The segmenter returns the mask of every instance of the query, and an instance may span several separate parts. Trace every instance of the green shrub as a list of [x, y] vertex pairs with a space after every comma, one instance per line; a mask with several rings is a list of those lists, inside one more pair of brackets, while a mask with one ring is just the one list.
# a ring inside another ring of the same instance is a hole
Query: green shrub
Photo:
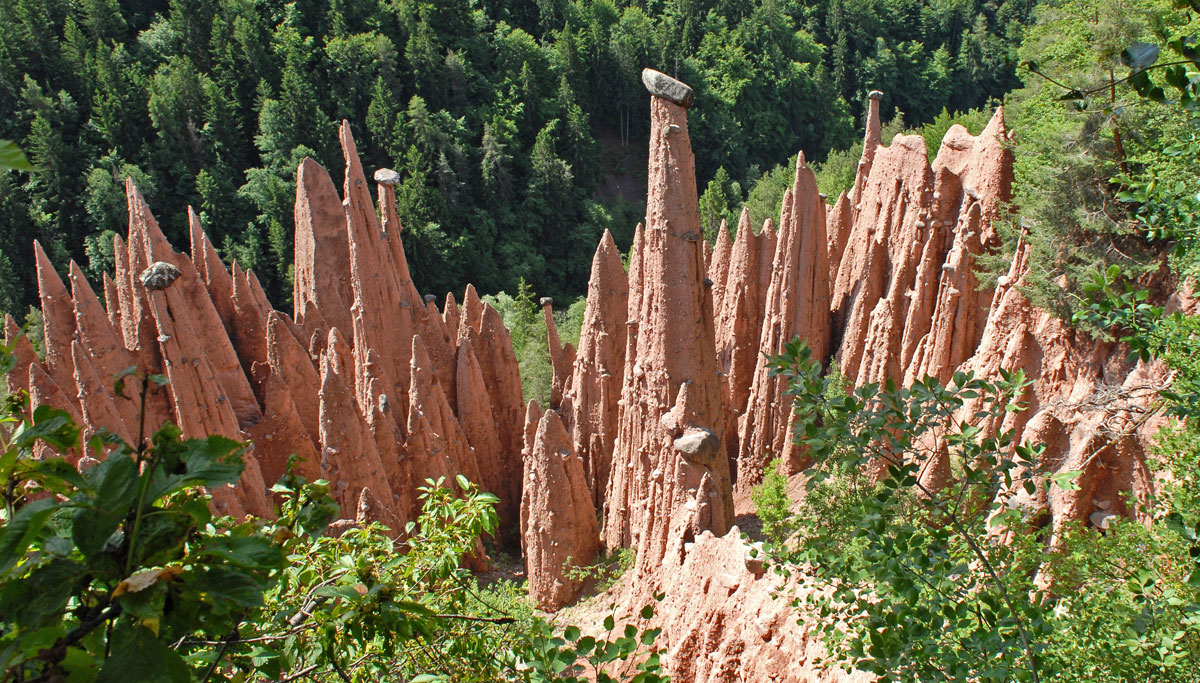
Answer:
[[[799, 340], [773, 361], [775, 372], [788, 378], [798, 407], [797, 437], [813, 456], [815, 465], [805, 473], [805, 504], [791, 522], [797, 529], [796, 542], [767, 544], [776, 572], [803, 575], [808, 589], [793, 603], [804, 608], [802, 619], [814, 619], [830, 656], [823, 664], [868, 671], [887, 681], [1196, 681], [1200, 665], [1200, 515], [1196, 509], [1200, 440], [1193, 426], [1160, 434], [1156, 457], [1180, 478], [1143, 512], [1146, 523], [1111, 518], [1104, 532], [1067, 525], [1050, 548], [1033, 512], [1006, 503], [1012, 492], [1078, 488], [1073, 481], [1080, 472], [1038, 470], [1043, 446], [1013, 443], [1011, 432], [985, 435], [978, 426], [1024, 408], [1018, 400], [1028, 385], [1021, 372], [1002, 373], [995, 383], [957, 372], [949, 386], [928, 377], [907, 388], [867, 385], [847, 395], [829, 388], [838, 379], [825, 376]], [[922, 468], [934, 452], [953, 463], [951, 478], [935, 486], [923, 478]], [[969, 400], [975, 412], [968, 422], [956, 418]]]
[[578, 348], [583, 323], [586, 309], [587, 300], [585, 296], [581, 296], [573, 301], [568, 308], [555, 310], [555, 318], [561, 341], [565, 344], [569, 343]]
[[758, 516], [763, 526], [763, 532], [767, 540], [773, 543], [782, 545], [791, 534], [793, 527], [792, 501], [787, 491], [788, 483], [787, 478], [780, 470], [780, 460], [774, 459], [768, 466], [761, 483], [752, 490], [752, 499]]
[[619, 548], [611, 552], [605, 552], [600, 555], [593, 564], [586, 566], [571, 565], [569, 561], [564, 574], [568, 579], [578, 581], [596, 581], [595, 590], [599, 592], [604, 592], [611, 588], [633, 565], [636, 559], [633, 549]]

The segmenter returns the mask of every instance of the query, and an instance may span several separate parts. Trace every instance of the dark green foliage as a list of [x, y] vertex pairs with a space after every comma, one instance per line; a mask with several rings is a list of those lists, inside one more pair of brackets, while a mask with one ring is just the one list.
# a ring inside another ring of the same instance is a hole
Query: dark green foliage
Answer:
[[[117, 681], [136, 675], [176, 681], [191, 680], [189, 660], [199, 655], [196, 649], [168, 645], [189, 636], [211, 641], [236, 636], [239, 621], [263, 603], [263, 594], [275, 583], [272, 573], [285, 563], [285, 554], [257, 524], [214, 519], [204, 487], [218, 488], [237, 481], [243, 469], [240, 453], [244, 445], [218, 436], [180, 441], [178, 428], [168, 424], [135, 447], [103, 432], [81, 445], [80, 432], [66, 413], [41, 405], [26, 423], [19, 415], [20, 397], [11, 398], [0, 424], [0, 476], [5, 480], [4, 523], [0, 530], [0, 666], [8, 677], [91, 675], [98, 671], [98, 680]], [[39, 442], [62, 452], [88, 452], [105, 460], [81, 473], [61, 458], [38, 459], [32, 456]], [[166, 381], [153, 375], [139, 380], [141, 401]], [[7, 351], [0, 351], [0, 358], [9, 366]]]
[[[543, 408], [548, 407], [551, 393], [552, 375], [545, 318], [538, 303], [539, 298], [525, 280], [520, 279], [515, 297], [502, 292], [484, 297], [484, 301], [496, 309], [509, 331], [520, 370], [525, 401], [536, 399]], [[553, 313], [562, 344], [578, 345], [587, 300], [581, 296], [566, 308], [560, 308]]]
[[[1144, 49], [1136, 55], [1122, 53], [1140, 41], [1158, 41], [1172, 35], [1189, 19], [1171, 3], [1152, 0], [1131, 3], [1073, 0], [1041, 5], [1020, 52], [1026, 72], [1026, 87], [1009, 95], [1006, 112], [1009, 125], [1015, 130], [1014, 224], [1001, 230], [1007, 244], [996, 257], [981, 259], [993, 276], [1008, 270], [1013, 246], [1020, 233], [1031, 249], [1025, 290], [1035, 304], [1069, 320], [1074, 310], [1071, 305], [1083, 294], [1094, 273], [1116, 265], [1129, 277], [1138, 278], [1158, 269], [1159, 256], [1175, 237], [1161, 231], [1162, 221], [1184, 218], [1167, 205], [1183, 208], [1188, 196], [1200, 189], [1200, 177], [1194, 157], [1184, 153], [1172, 157], [1160, 153], [1171, 144], [1186, 150], [1196, 131], [1182, 110], [1167, 109], [1141, 97], [1131, 83], [1155, 89], [1170, 72], [1146, 72], [1144, 61], [1154, 56]], [[1139, 213], [1152, 222], [1151, 231], [1139, 226]]]
[[[976, 107], [1015, 84], [1008, 56], [1030, 11], [1026, 0], [903, 5], [841, 0], [725, 3], [682, 1], [575, 0], [455, 2], [348, 0], [328, 4], [201, 0], [158, 2], [11, 0], [0, 15], [0, 136], [20, 143], [37, 170], [27, 174], [0, 170], [0, 250], [12, 264], [31, 263], [31, 240], [40, 239], [59, 269], [74, 257], [94, 273], [107, 266], [97, 234], [124, 229], [122, 182], [129, 176], [141, 187], [169, 238], [186, 245], [186, 205], [193, 205], [223, 256], [254, 268], [275, 305], [289, 305], [293, 170], [303, 155], [311, 155], [337, 176], [342, 164], [333, 131], [341, 118], [352, 122], [367, 170], [388, 165], [402, 173], [397, 193], [406, 244], [419, 290], [439, 294], [471, 281], [484, 292], [513, 291], [522, 277], [538, 291], [563, 299], [584, 292], [591, 253], [602, 230], [609, 227], [624, 249], [641, 214], [636, 191], [611, 189], [617, 176], [635, 187], [645, 165], [648, 98], [638, 76], [647, 65], [681, 77], [698, 90], [691, 126], [702, 188], [724, 168], [711, 209], [733, 215], [751, 181], [802, 149], [814, 161], [853, 142], [855, 117], [867, 87], [882, 87], [913, 123], [930, 119], [947, 106]], [[35, 301], [32, 269], [0, 267], [0, 307], [19, 312]], [[633, 148], [632, 175], [607, 160]]]
[[1123, 276], [1119, 266], [1113, 264], [1105, 271], [1092, 272], [1092, 279], [1081, 286], [1088, 298], [1081, 298], [1071, 319], [1072, 323], [1103, 339], [1116, 339], [1127, 345], [1131, 351], [1131, 359], [1138, 358], [1148, 362], [1152, 354], [1159, 355], [1166, 349], [1156, 348], [1155, 342], [1162, 339], [1153, 334], [1153, 327], [1161, 324], [1162, 309], [1148, 303], [1150, 291], [1142, 289], [1137, 289], [1131, 281]]
[[[831, 655], [825, 665], [865, 670], [891, 681], [1195, 681], [1200, 649], [1200, 522], [1196, 509], [1197, 440], [1194, 426], [1173, 426], [1158, 437], [1157, 458], [1177, 476], [1142, 522], [1111, 518], [1104, 533], [1070, 524], [1056, 529], [1056, 542], [1047, 545], [1034, 510], [1008, 502], [1014, 492], [1074, 488], [1079, 471], [1040, 472], [1042, 445], [1013, 444], [1010, 431], [987, 437], [978, 426], [1024, 408], [1017, 400], [1029, 385], [1021, 372], [1002, 373], [995, 383], [957, 372], [950, 387], [928, 377], [907, 389], [866, 385], [849, 395], [829, 389], [836, 376], [825, 376], [799, 340], [772, 362], [775, 372], [789, 379], [797, 410], [797, 436], [815, 462], [803, 475], [806, 494], [800, 514], [782, 521], [797, 530], [795, 538], [767, 545], [780, 573], [801, 574], [809, 585], [794, 602], [817, 627]], [[925, 478], [924, 465], [939, 451], [949, 458], [950, 481], [934, 488]], [[1194, 387], [1195, 359], [1170, 361]]]
[[731, 181], [727, 172], [721, 167], [699, 198], [699, 202], [701, 226], [707, 239], [711, 242], [716, 241], [722, 221], [726, 222], [726, 226], [731, 232], [735, 230], [739, 216], [736, 212], [742, 196], [740, 185], [735, 181]]
[[532, 288], [522, 279], [518, 284], [516, 297], [503, 292], [485, 298], [485, 302], [495, 308], [508, 328], [520, 369], [524, 400], [537, 400], [543, 408], [548, 406], [551, 389], [552, 377], [545, 321]]
[[[786, 572], [806, 563], [818, 588], [804, 600], [821, 618], [822, 635], [838, 662], [898, 681], [1037, 681], [1039, 668], [1036, 644], [1047, 634], [1025, 565], [1029, 558], [1016, 555], [1015, 546], [990, 543], [985, 538], [990, 527], [1021, 523], [1020, 510], [996, 510], [990, 500], [996, 490], [1044, 487], [1042, 475], [1033, 466], [1039, 449], [1011, 444], [1011, 431], [987, 437], [977, 425], [1020, 409], [1018, 399], [1029, 384], [1020, 370], [991, 383], [959, 372], [947, 388], [928, 377], [906, 389], [868, 384], [849, 394], [830, 386], [840, 381], [836, 375], [822, 376], [820, 363], [811, 360], [807, 346], [797, 339], [772, 364], [772, 372], [789, 380], [789, 393], [796, 398], [796, 439], [804, 444], [815, 465], [805, 472], [806, 487], [840, 524], [805, 513], [794, 518], [801, 539], [796, 549], [775, 545], [788, 561], [779, 567]], [[956, 475], [945, 488], [933, 489], [923, 483], [923, 466], [934, 454], [929, 440], [936, 435]], [[970, 400], [976, 408], [969, 422], [954, 417]], [[868, 473], [866, 481], [857, 480], [864, 468]], [[834, 487], [814, 488], [832, 480]]]

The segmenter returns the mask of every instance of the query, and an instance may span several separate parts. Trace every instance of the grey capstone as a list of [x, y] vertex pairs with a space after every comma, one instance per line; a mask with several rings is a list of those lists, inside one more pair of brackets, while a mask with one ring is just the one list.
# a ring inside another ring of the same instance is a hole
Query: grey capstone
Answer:
[[181, 271], [173, 264], [162, 261], [156, 261], [146, 268], [139, 276], [140, 281], [147, 290], [155, 291], [164, 289], [173, 283], [181, 275]]
[[399, 183], [401, 179], [399, 173], [389, 168], [382, 168], [375, 171], [374, 176], [374, 180], [379, 184], [387, 186], [393, 186]]
[[642, 82], [649, 92], [653, 95], [665, 98], [684, 108], [688, 108], [694, 103], [694, 90], [686, 84], [658, 71], [647, 68], [642, 71]]

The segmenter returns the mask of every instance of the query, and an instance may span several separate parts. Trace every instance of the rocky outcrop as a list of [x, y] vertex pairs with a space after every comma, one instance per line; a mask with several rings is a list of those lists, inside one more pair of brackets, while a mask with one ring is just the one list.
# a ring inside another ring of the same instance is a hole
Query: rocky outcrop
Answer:
[[63, 283], [40, 244], [35, 241], [34, 248], [40, 299], [43, 315], [45, 362], [45, 369], [58, 386], [72, 386], [74, 371], [71, 350], [75, 327], [72, 301]]
[[[1004, 430], [1014, 431], [1014, 440], [1045, 444], [1040, 466], [1048, 472], [1080, 471], [1075, 490], [1067, 491], [1056, 487], [1032, 497], [1019, 490], [1000, 493], [1010, 505], [1023, 507], [1028, 519], [1051, 525], [1053, 544], [1068, 521], [1099, 527], [1109, 515], [1142, 516], [1150, 513], [1145, 505], [1157, 489], [1144, 452], [1163, 420], [1152, 420], [1159, 390], [1168, 384], [1169, 371], [1158, 362], [1128, 364], [1125, 349], [1109, 343], [1099, 343], [1032, 305], [1020, 291], [1028, 260], [1028, 245], [1022, 241], [1017, 247], [1009, 273], [999, 278], [981, 343], [960, 369], [986, 377], [996, 377], [1001, 369], [1022, 369], [1033, 382], [1023, 398], [1029, 408], [980, 425], [985, 436]], [[975, 402], [969, 402], [961, 409], [960, 420], [979, 409]]]
[[[717, 230], [717, 238], [710, 254], [706, 256], [707, 276], [711, 284], [714, 314], [722, 309], [727, 280], [729, 276], [730, 263], [733, 246], [726, 220], [722, 219]], [[747, 215], [744, 208], [743, 216]], [[718, 330], [718, 339], [720, 334]]]
[[[571, 440], [557, 412], [549, 409], [539, 419], [531, 450], [524, 464], [523, 497], [521, 507], [521, 527], [530, 595], [541, 609], [553, 611], [576, 599], [583, 585], [582, 581], [571, 576], [570, 569], [591, 565], [600, 549], [598, 525], [582, 462], [571, 446]], [[533, 417], [536, 404], [530, 403], [529, 418]]]
[[646, 224], [640, 238], [637, 271], [629, 279], [641, 283], [631, 296], [628, 320], [630, 325], [620, 423], [614, 453], [605, 518], [606, 543], [636, 547], [638, 571], [647, 572], [658, 566], [667, 550], [668, 531], [673, 519], [686, 518], [685, 526], [695, 535], [707, 529], [723, 535], [732, 523], [731, 479], [727, 457], [721, 444], [725, 418], [717, 365], [711, 298], [705, 283], [706, 276], [692, 155], [685, 107], [656, 95], [651, 100], [651, 124]]
[[447, 293], [443, 310], [443, 322], [447, 330], [456, 334], [460, 327], [461, 319], [459, 308], [454, 297], [453, 293]]
[[13, 356], [17, 370], [9, 373], [6, 378], [8, 389], [13, 394], [29, 390], [28, 379], [28, 367], [39, 362], [37, 356], [30, 340], [22, 331], [10, 314], [5, 314], [4, 320], [5, 346], [9, 349]]
[[[475, 351], [470, 339], [464, 337], [458, 342], [456, 376], [456, 414], [467, 442], [474, 452], [477, 470], [480, 475], [479, 482], [484, 489], [490, 491], [503, 491], [508, 488], [506, 454], [495, 426], [493, 407]], [[504, 505], [501, 510], [504, 514], [499, 524], [508, 529], [516, 522], [515, 518], [507, 516], [511, 508]]]
[[294, 221], [294, 283], [293, 296], [295, 321], [311, 334], [318, 331], [325, 333], [332, 327], [347, 331], [352, 330], [350, 305], [354, 302], [350, 275], [347, 265], [350, 261], [342, 204], [329, 174], [311, 158], [306, 158], [298, 165]]
[[534, 446], [539, 423], [543, 414], [543, 412], [536, 400], [531, 399], [526, 406], [523, 425], [523, 435], [522, 462], [528, 462], [533, 451]]
[[[503, 491], [495, 492], [500, 498], [498, 512], [503, 519], [517, 520], [521, 496], [522, 450], [524, 442], [523, 419], [525, 411], [519, 368], [509, 333], [497, 311], [481, 301], [473, 287], [468, 285], [465, 292], [458, 335], [458, 339], [469, 339], [476, 353], [484, 383], [491, 403], [493, 423], [501, 449], [500, 463], [506, 487]], [[509, 532], [517, 531], [514, 526]]]
[[906, 294], [913, 286], [921, 248], [926, 242], [933, 191], [933, 173], [928, 164], [923, 137], [915, 136], [896, 136], [890, 146], [879, 148], [870, 166], [874, 172], [863, 182], [853, 213], [854, 219], [833, 292], [834, 318], [845, 322], [840, 350], [837, 357], [841, 370], [853, 384], [890, 379], [899, 380], [899, 345], [909, 299]]
[[333, 495], [343, 510], [355, 510], [363, 489], [371, 489], [375, 496], [389, 502], [392, 497], [376, 444], [362, 419], [345, 420], [344, 415], [359, 415], [354, 394], [354, 367], [349, 346], [336, 327], [329, 331], [326, 347], [320, 358], [319, 364], [321, 381], [319, 406], [321, 475], [332, 483]]
[[830, 224], [839, 242], [846, 235], [832, 292], [832, 307], [836, 323], [844, 325], [838, 357], [841, 371], [855, 384], [891, 380], [899, 382], [933, 374], [943, 378], [968, 357], [981, 340], [990, 292], [979, 290], [973, 273], [976, 256], [999, 245], [992, 223], [1011, 194], [1012, 155], [1005, 145], [1003, 112], [999, 109], [981, 135], [975, 138], [959, 125], [949, 129], [932, 167], [927, 161], [925, 143], [919, 136], [897, 136], [887, 148], [877, 144], [877, 109], [873, 100], [860, 175], [846, 205], [834, 207]]
[[[836, 681], [862, 683], [873, 679], [865, 673], [846, 674], [839, 669], [822, 668], [817, 662], [825, 653], [810, 620], [799, 614], [789, 598], [805, 595], [799, 576], [786, 582], [764, 568], [762, 557], [754, 557], [755, 545], [744, 543], [736, 526], [729, 533], [719, 537], [706, 531], [687, 544], [684, 552], [669, 555], [661, 573], [661, 602], [655, 605], [655, 616], [644, 628], [657, 627], [663, 629], [654, 646], [661, 648], [663, 669], [675, 680], [703, 683], [749, 683], [763, 681], [801, 683]], [[634, 611], [649, 603], [645, 597], [628, 602]]]

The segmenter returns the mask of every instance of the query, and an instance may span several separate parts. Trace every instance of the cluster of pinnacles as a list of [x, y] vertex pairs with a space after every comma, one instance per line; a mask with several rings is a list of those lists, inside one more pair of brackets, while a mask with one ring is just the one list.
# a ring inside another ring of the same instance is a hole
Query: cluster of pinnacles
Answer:
[[[871, 92], [864, 150], [853, 187], [828, 205], [801, 153], [793, 183], [784, 195], [778, 223], [768, 220], [756, 234], [744, 210], [734, 239], [723, 225], [710, 253], [702, 237], [687, 124], [687, 87], [659, 73], [643, 78], [653, 94], [646, 223], [637, 228], [627, 274], [607, 234], [596, 252], [579, 350], [561, 346], [551, 329], [555, 392], [552, 421], [564, 420], [565, 430], [526, 430], [526, 496], [549, 483], [572, 486], [572, 495], [534, 497], [547, 502], [523, 515], [526, 546], [555, 546], [559, 554], [526, 557], [532, 594], [548, 609], [572, 600], [581, 585], [563, 577], [563, 563], [585, 564], [599, 548], [574, 520], [601, 518], [602, 547], [637, 549], [637, 580], [653, 589], [688, 573], [676, 571], [700, 534], [725, 535], [737, 513], [752, 512], [748, 494], [776, 458], [791, 475], [807, 465], [802, 446], [793, 443], [792, 406], [782, 379], [769, 373], [768, 360], [798, 336], [828, 365], [836, 364], [851, 386], [889, 380], [904, 386], [929, 374], [947, 383], [958, 369], [996, 378], [999, 369], [1023, 369], [1035, 382], [1024, 398], [1029, 410], [1009, 414], [1004, 423], [982, 425], [986, 437], [1013, 428], [1017, 444], [1025, 439], [1047, 444], [1042, 463], [1050, 471], [1081, 468], [1080, 489], [1032, 499], [1020, 491], [1001, 494], [1056, 530], [1069, 519], [1100, 525], [1108, 515], [1133, 513], [1124, 493], [1144, 499], [1154, 486], [1144, 466], [1143, 447], [1160, 422], [1137, 419], [1163, 369], [1158, 363], [1129, 365], [1117, 346], [1099, 342], [1032, 307], [1019, 289], [1027, 268], [1027, 245], [1018, 243], [1011, 270], [992, 288], [980, 287], [976, 259], [1002, 246], [996, 226], [1008, 211], [1014, 162], [1001, 108], [978, 137], [957, 124], [948, 131], [932, 164], [922, 136], [898, 135], [886, 147], [880, 137], [879, 92]], [[950, 466], [936, 445], [921, 471], [927, 485], [944, 485]], [[1122, 398], [1099, 408], [1094, 396], [1115, 393]], [[578, 511], [579, 500], [593, 501], [596, 507]], [[967, 420], [978, 406], [968, 406], [959, 417]]]
[[[272, 309], [252, 271], [225, 268], [194, 216], [190, 215], [191, 256], [173, 250], [135, 186], [128, 184], [129, 226], [128, 240], [115, 239], [116, 273], [104, 279], [105, 308], [73, 262], [70, 267], [70, 293], [38, 246], [37, 250], [46, 357], [39, 363], [26, 339], [16, 342], [20, 368], [9, 377], [15, 388], [28, 389], [33, 407], [44, 404], [67, 408], [85, 427], [85, 437], [103, 428], [133, 443], [141, 422], [138, 404], [115, 394], [112, 377], [129, 367], [169, 377], [167, 393], [150, 393], [144, 424], [153, 428], [167, 420], [176, 422], [188, 438], [216, 434], [252, 442], [240, 485], [212, 493], [218, 511], [271, 515], [267, 486], [281, 476], [294, 453], [300, 475], [328, 479], [345, 519], [378, 521], [399, 532], [420, 511], [417, 490], [427, 479], [452, 481], [457, 473], [500, 495], [499, 513], [504, 530], [516, 530], [520, 494], [523, 402], [518, 367], [509, 335], [499, 315], [468, 286], [461, 310], [449, 294], [443, 312], [419, 295], [408, 272], [394, 204], [394, 172], [377, 172], [379, 206], [376, 210], [347, 124], [339, 133], [347, 166], [342, 198], [325, 170], [307, 158], [297, 170], [294, 316]], [[106, 454], [77, 448], [66, 454], [82, 467]], [[18, 334], [11, 318], [5, 322], [10, 342]]]
[[[91, 434], [103, 427], [132, 442], [140, 424], [137, 406], [113, 392], [111, 376], [131, 366], [170, 377], [169, 393], [150, 395], [146, 424], [177, 421], [186, 436], [218, 434], [253, 442], [242, 483], [213, 495], [220, 512], [270, 515], [267, 487], [295, 454], [301, 475], [329, 479], [348, 524], [372, 519], [400, 531], [418, 512], [417, 488], [426, 480], [462, 474], [499, 496], [502, 541], [524, 547], [530, 593], [544, 609], [556, 609], [577, 597], [581, 584], [567, 568], [589, 564], [603, 547], [636, 549], [635, 581], [647, 591], [674, 586], [713, 609], [739, 590], [728, 578], [691, 585], [707, 574], [688, 555], [729, 531], [770, 462], [779, 459], [790, 474], [806, 466], [803, 450], [791, 441], [792, 406], [781, 379], [768, 372], [767, 358], [798, 336], [854, 385], [891, 380], [901, 385], [930, 374], [946, 382], [957, 369], [991, 377], [1001, 368], [1021, 368], [1036, 381], [1024, 398], [1030, 409], [983, 427], [986, 436], [1004, 428], [1047, 445], [1043, 462], [1049, 470], [1080, 469], [1079, 491], [1001, 494], [1057, 528], [1068, 519], [1103, 524], [1109, 515], [1132, 513], [1123, 493], [1144, 499], [1154, 488], [1142, 452], [1156, 421], [1139, 419], [1142, 403], [1165, 372], [1158, 364], [1129, 365], [1119, 347], [1092, 339], [1031, 306], [1020, 290], [1027, 267], [1026, 246], [1018, 243], [1011, 269], [992, 289], [980, 288], [975, 259], [1001, 245], [996, 226], [1010, 198], [1013, 162], [1001, 109], [978, 137], [957, 125], [948, 131], [931, 166], [922, 137], [899, 135], [886, 147], [881, 139], [877, 92], [871, 95], [863, 155], [853, 188], [827, 205], [802, 154], [778, 218], [755, 231], [744, 211], [734, 237], [722, 226], [711, 252], [702, 235], [687, 120], [691, 89], [649, 69], [643, 79], [652, 94], [646, 221], [636, 231], [627, 271], [609, 233], [604, 235], [593, 261], [579, 348], [560, 343], [549, 300], [543, 300], [554, 376], [550, 406], [523, 405], [517, 362], [502, 319], [468, 285], [461, 309], [449, 294], [442, 309], [416, 291], [409, 273], [394, 205], [394, 172], [376, 172], [378, 204], [373, 201], [346, 123], [339, 132], [347, 166], [341, 197], [325, 169], [308, 159], [297, 170], [294, 315], [272, 310], [252, 272], [223, 264], [192, 215], [190, 256], [173, 251], [135, 187], [128, 185], [129, 234], [115, 241], [116, 273], [104, 279], [104, 305], [72, 263], [69, 292], [40, 249], [36, 250], [47, 356], [40, 362], [27, 341], [16, 340], [20, 367], [9, 379], [33, 401], [69, 409]], [[737, 615], [730, 612], [718, 634], [712, 620], [678, 624], [667, 643], [724, 642]], [[922, 471], [932, 487], [944, 482], [950, 467], [935, 452]], [[105, 454], [80, 448], [66, 454], [83, 467]], [[10, 318], [5, 327], [10, 343], [18, 333]], [[1097, 394], [1119, 396], [1098, 408]]]

